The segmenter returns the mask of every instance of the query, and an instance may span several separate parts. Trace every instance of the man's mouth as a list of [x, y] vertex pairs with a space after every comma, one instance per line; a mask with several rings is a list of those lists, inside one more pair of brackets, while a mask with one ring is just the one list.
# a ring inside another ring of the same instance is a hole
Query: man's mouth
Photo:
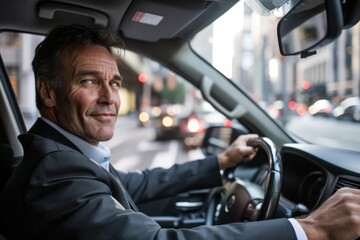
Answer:
[[116, 115], [113, 113], [95, 113], [97, 114], [92, 114], [91, 116], [99, 120], [103, 120], [101, 121], [108, 120], [112, 120]]

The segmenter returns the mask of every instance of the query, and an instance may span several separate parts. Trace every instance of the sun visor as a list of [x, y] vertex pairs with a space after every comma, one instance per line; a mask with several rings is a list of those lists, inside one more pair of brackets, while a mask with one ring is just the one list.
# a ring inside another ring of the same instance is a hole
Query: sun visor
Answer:
[[259, 14], [263, 16], [269, 16], [274, 11], [278, 8], [282, 6], [287, 2], [290, 0], [244, 0], [247, 5], [254, 11]]
[[160, 39], [166, 39], [174, 37], [179, 31], [186, 27], [207, 10], [214, 2], [208, 2], [208, 4], [201, 0], [195, 0], [187, 1], [181, 0], [165, 1], [150, 0], [146, 1], [133, 1], [133, 2], [127, 11], [121, 23], [120, 29], [123, 33], [125, 37], [135, 39], [144, 40], [152, 42], [158, 41]]

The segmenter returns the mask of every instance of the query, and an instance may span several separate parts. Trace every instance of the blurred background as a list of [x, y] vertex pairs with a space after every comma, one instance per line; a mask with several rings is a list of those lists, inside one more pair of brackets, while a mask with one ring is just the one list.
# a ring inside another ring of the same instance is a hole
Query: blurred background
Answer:
[[[273, 119], [299, 137], [309, 141], [329, 146], [356, 150], [360, 150], [360, 102], [359, 98], [360, 86], [360, 25], [344, 31], [335, 42], [319, 50], [316, 55], [301, 60], [298, 56], [284, 57], [280, 55], [277, 42], [276, 25], [279, 19], [275, 16], [270, 19], [255, 13], [241, 0], [238, 5], [195, 37], [190, 44], [195, 51], [235, 83], [247, 90], [249, 94]], [[158, 63], [129, 51], [125, 51], [119, 63], [119, 69], [125, 80], [120, 91], [122, 103], [114, 138], [106, 143], [112, 150], [111, 160], [117, 169], [128, 171], [159, 167], [168, 167], [175, 163], [186, 162], [203, 156], [199, 147], [206, 128], [213, 125], [218, 125], [242, 127], [240, 122], [226, 118], [202, 98], [201, 93], [180, 76]], [[26, 127], [30, 127], [38, 116], [35, 104], [34, 78], [31, 66], [34, 49], [43, 38], [32, 34], [0, 33], [0, 51], [25, 120]]]

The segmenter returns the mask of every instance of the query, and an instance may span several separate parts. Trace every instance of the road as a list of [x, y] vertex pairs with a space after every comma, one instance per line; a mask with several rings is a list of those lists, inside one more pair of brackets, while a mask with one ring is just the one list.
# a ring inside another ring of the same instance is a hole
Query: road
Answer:
[[155, 168], [158, 167], [162, 167], [167, 168], [171, 166], [175, 163], [181, 163], [203, 157], [203, 155], [199, 149], [189, 151], [185, 151], [182, 147], [182, 145], [178, 140], [160, 141], [154, 141], [155, 135], [153, 129], [144, 127], [138, 127], [136, 119], [129, 117], [120, 117], [116, 127], [116, 131], [112, 140], [104, 143], [111, 149], [111, 161], [115, 168], [122, 171], [131, 171]]
[[346, 149], [360, 151], [360, 124], [355, 122], [339, 121], [335, 119], [331, 118], [316, 117], [308, 116], [304, 116], [304, 117], [292, 119], [292, 121], [288, 123], [287, 128], [291, 131], [295, 133], [300, 137], [317, 144], [333, 147]]

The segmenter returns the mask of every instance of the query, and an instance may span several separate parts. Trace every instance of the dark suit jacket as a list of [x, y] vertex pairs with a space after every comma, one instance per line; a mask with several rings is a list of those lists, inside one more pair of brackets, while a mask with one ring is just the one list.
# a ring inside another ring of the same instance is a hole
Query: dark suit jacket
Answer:
[[181, 165], [177, 165], [168, 170], [160, 169], [128, 174], [116, 172], [111, 166], [112, 174], [88, 158], [75, 146], [62, 135], [43, 121], [39, 119], [29, 132], [19, 137], [24, 149], [24, 159], [9, 182], [2, 197], [0, 205], [1, 209], [0, 224], [2, 232], [11, 239], [107, 239], [256, 239], [296, 239], [291, 225], [286, 219], [282, 219], [251, 223], [236, 223], [219, 226], [206, 226], [189, 229], [163, 229], [149, 217], [130, 208], [124, 186], [136, 202], [140, 202], [173, 195], [187, 190], [215, 186], [221, 184], [221, 179], [217, 162], [215, 157], [200, 161], [194, 161]]

